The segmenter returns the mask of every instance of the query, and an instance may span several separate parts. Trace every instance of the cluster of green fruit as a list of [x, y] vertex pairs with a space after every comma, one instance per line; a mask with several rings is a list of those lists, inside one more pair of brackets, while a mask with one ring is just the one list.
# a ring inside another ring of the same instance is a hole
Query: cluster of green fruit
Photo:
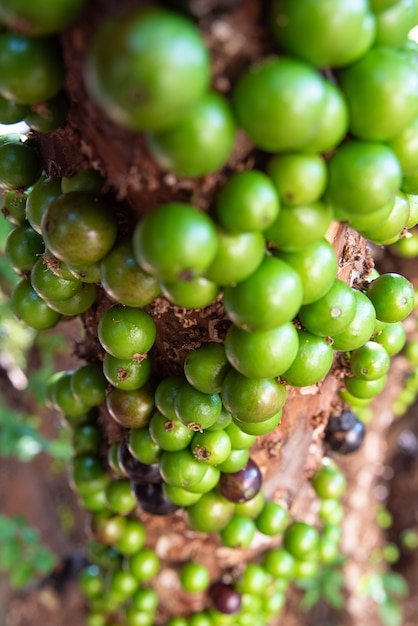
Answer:
[[[211, 626], [227, 624], [263, 626], [282, 610], [285, 603], [285, 594], [290, 582], [304, 580], [315, 575], [321, 565], [334, 562], [338, 556], [342, 532], [340, 525], [343, 518], [343, 509], [339, 501], [346, 489], [345, 478], [330, 459], [325, 458], [321, 468], [312, 476], [311, 483], [320, 503], [319, 514], [319, 528], [301, 521], [290, 519], [285, 509], [271, 501], [263, 505], [262, 500], [249, 506], [236, 505], [235, 519], [240, 522], [240, 547], [250, 544], [248, 539], [254, 520], [260, 532], [270, 536], [283, 535], [283, 545], [265, 550], [259, 563], [248, 563], [238, 577], [228, 582], [211, 583], [210, 574], [206, 567], [196, 561], [171, 563], [170, 567], [178, 571], [178, 588], [190, 594], [208, 593], [210, 602], [204, 610], [191, 614], [188, 618], [174, 617], [167, 622], [167, 626]], [[94, 536], [89, 542], [88, 553], [91, 563], [82, 572], [80, 578], [81, 587], [89, 602], [88, 626], [102, 626], [106, 623], [104, 615], [117, 613], [124, 606], [126, 623], [130, 626], [151, 626], [154, 622], [158, 601], [157, 593], [150, 583], [159, 574], [160, 560], [153, 550], [146, 547], [146, 530], [141, 522], [122, 515], [114, 510], [112, 515], [94, 514], [92, 526]], [[233, 531], [230, 523], [221, 534], [222, 539], [237, 532], [238, 523]]]
[[[334, 219], [348, 224], [374, 243], [387, 245], [396, 242], [418, 222], [418, 46], [407, 37], [417, 20], [416, 0], [335, 1], [332, 13], [323, 1], [272, 0], [269, 30], [282, 55], [270, 55], [245, 70], [233, 86], [228, 100], [211, 88], [210, 56], [199, 28], [187, 17], [156, 6], [141, 7], [104, 20], [92, 38], [85, 60], [85, 83], [90, 95], [110, 119], [124, 128], [144, 133], [150, 154], [162, 168], [179, 176], [200, 177], [223, 168], [232, 152], [238, 127], [250, 138], [266, 167], [234, 173], [219, 189], [208, 215], [186, 202], [165, 202], [140, 219], [130, 239], [120, 236], [114, 201], [102, 193], [103, 179], [90, 169], [62, 179], [46, 177], [36, 150], [26, 141], [7, 136], [0, 146], [0, 184], [4, 192], [3, 214], [13, 223], [5, 254], [20, 277], [11, 297], [15, 315], [33, 329], [44, 330], [88, 310], [96, 300], [100, 283], [112, 304], [99, 319], [100, 360], [70, 372], [60, 372], [51, 382], [48, 401], [73, 429], [74, 457], [71, 480], [84, 506], [92, 513], [94, 565], [83, 573], [82, 585], [92, 603], [88, 626], [100, 626], [125, 603], [128, 625], [153, 624], [157, 600], [154, 590], [140, 587], [157, 574], [160, 560], [145, 544], [145, 529], [133, 511], [165, 516], [184, 506], [189, 526], [200, 532], [217, 533], [225, 547], [250, 547], [256, 530], [268, 536], [283, 535], [283, 547], [267, 551], [262, 565], [250, 563], [234, 586], [219, 582], [209, 589], [212, 611], [170, 621], [170, 626], [265, 623], [282, 608], [288, 580], [314, 574], [319, 560], [329, 562], [338, 555], [343, 477], [331, 464], [322, 466], [311, 482], [322, 501], [320, 516], [324, 523], [320, 537], [314, 526], [292, 521], [281, 504], [264, 500], [260, 470], [249, 456], [257, 437], [272, 432], [280, 422], [288, 386], [301, 387], [318, 384], [330, 371], [337, 353], [343, 357], [346, 370], [341, 398], [353, 407], [368, 402], [384, 388], [391, 357], [401, 351], [406, 340], [402, 322], [414, 308], [413, 286], [401, 275], [372, 273], [354, 288], [338, 278], [338, 258], [325, 236]], [[33, 129], [46, 133], [62, 124], [64, 67], [56, 36], [81, 13], [83, 1], [0, 1], [0, 67], [0, 122], [26, 120]], [[153, 360], [157, 326], [145, 308], [160, 296], [180, 307], [201, 308], [221, 300], [229, 326], [224, 343], [206, 343], [187, 355], [182, 374], [159, 380]], [[328, 431], [328, 444], [340, 452], [352, 452], [361, 442], [365, 432], [349, 412]], [[108, 446], [96, 416], [100, 404], [123, 430], [125, 438]], [[197, 563], [179, 576], [185, 590], [195, 592], [208, 588], [208, 576]]]

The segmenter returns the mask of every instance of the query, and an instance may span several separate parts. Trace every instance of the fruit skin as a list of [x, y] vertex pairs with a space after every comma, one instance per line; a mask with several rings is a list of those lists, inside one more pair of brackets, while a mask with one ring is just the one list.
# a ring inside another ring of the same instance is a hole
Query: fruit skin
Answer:
[[388, 323], [393, 323], [401, 321], [407, 317], [412, 311], [414, 306], [415, 296], [414, 289], [412, 285], [406, 278], [399, 274], [395, 273], [387, 273], [381, 275], [368, 284], [367, 295], [373, 304], [376, 310], [376, 316], [378, 320]]
[[233, 174], [221, 188], [217, 198], [215, 210], [217, 219], [227, 232], [234, 233], [247, 233], [257, 231], [263, 231], [270, 226], [277, 217], [280, 210], [280, 200], [272, 180], [262, 171], [254, 169]]
[[57, 312], [51, 309], [45, 301], [39, 297], [33, 289], [29, 280], [23, 279], [15, 285], [11, 298], [11, 304], [12, 310], [17, 319], [21, 320], [26, 325], [37, 330], [46, 330], [55, 326], [59, 322], [61, 315]]
[[18, 32], [24, 35], [31, 36], [49, 35], [62, 30], [75, 20], [80, 13], [85, 4], [85, 0], [37, 0], [37, 2], [31, 2], [27, 0], [3, 0], [0, 7], [0, 19], [3, 25], [7, 26], [10, 30]]
[[57, 197], [49, 205], [41, 220], [42, 233], [47, 246], [57, 258], [67, 263], [76, 265], [80, 264], [91, 265], [99, 261], [109, 252], [116, 240], [117, 232], [117, 225], [116, 220], [108, 203], [102, 198], [86, 192], [71, 192]]
[[377, 45], [372, 48], [358, 61], [342, 71], [339, 81], [340, 86], [346, 96], [350, 115], [350, 121], [349, 130], [354, 136], [365, 140], [380, 141], [386, 141], [391, 139], [401, 132], [405, 126], [413, 120], [417, 113], [418, 78], [415, 67], [401, 51], [387, 46]]
[[11, 142], [0, 145], [0, 187], [4, 190], [25, 189], [29, 187], [37, 181], [42, 171], [42, 165], [37, 151], [32, 147], [24, 143]]
[[209, 217], [188, 204], [179, 202], [162, 204], [138, 222], [133, 235], [133, 251], [138, 263], [146, 272], [168, 281], [187, 280], [203, 273], [209, 266], [215, 256], [217, 248], [217, 241], [216, 228]]
[[178, 123], [201, 97], [209, 86], [210, 73], [209, 56], [199, 31], [192, 22], [173, 12], [154, 7], [139, 7], [104, 22], [93, 38], [85, 65], [85, 78], [87, 87], [92, 97], [117, 124], [133, 130], [162, 130]]
[[328, 163], [328, 182], [326, 194], [327, 201], [336, 209], [341, 209], [349, 215], [365, 214], [371, 213], [380, 209], [389, 203], [394, 201], [401, 183], [401, 168], [395, 154], [387, 145], [373, 141], [353, 140], [340, 145], [330, 159]]
[[262, 422], [276, 415], [284, 405], [286, 394], [286, 387], [278, 382], [274, 379], [253, 379], [247, 378], [235, 370], [231, 370], [227, 375], [224, 381], [222, 391], [222, 396], [224, 405], [234, 418], [246, 423], [255, 423]]
[[324, 80], [311, 66], [294, 58], [273, 56], [265, 59], [246, 70], [235, 85], [232, 97], [232, 102], [238, 122], [256, 146], [267, 152], [280, 152], [300, 149], [315, 136], [317, 125], [321, 117], [325, 97]]
[[225, 288], [224, 293], [224, 305], [229, 319], [235, 324], [244, 330], [251, 331], [265, 331], [273, 329], [287, 322], [291, 321], [298, 312], [303, 299], [303, 291], [301, 279], [295, 270], [289, 265], [280, 259], [272, 257], [267, 257], [250, 277], [234, 286]]
[[165, 130], [148, 135], [147, 139], [150, 152], [162, 169], [171, 171], [180, 176], [196, 178], [214, 172], [222, 167], [226, 162], [233, 148], [235, 142], [236, 128], [235, 121], [228, 103], [221, 95], [215, 92], [210, 92], [198, 100], [187, 116], [175, 125]]
[[98, 328], [98, 337], [101, 344], [104, 349], [115, 358], [125, 360], [134, 359], [138, 359], [149, 351], [154, 343], [156, 336], [156, 328], [155, 323], [151, 316], [145, 311], [141, 309], [133, 307], [126, 307], [117, 303], [104, 312], [99, 321]]
[[278, 327], [268, 331], [247, 332], [236, 326], [232, 325], [227, 332], [225, 339], [225, 349], [227, 358], [233, 367], [242, 374], [250, 378], [275, 378], [284, 372], [289, 368], [297, 354], [299, 341], [296, 329], [290, 321]]
[[0, 64], [2, 68], [2, 73], [0, 77], [0, 94], [4, 97], [15, 101], [19, 104], [33, 105], [51, 98], [62, 88], [64, 78], [64, 70], [61, 52], [58, 40], [52, 37], [41, 37], [29, 38], [11, 32], [3, 31], [0, 35]]
[[315, 66], [322, 67], [342, 67], [350, 64], [362, 57], [373, 44], [376, 29], [375, 18], [369, 7], [367, 0], [353, 0], [348, 3], [343, 0], [304, 0], [297, 2], [290, 0], [274, 0], [270, 12], [270, 22], [273, 35], [281, 48]]

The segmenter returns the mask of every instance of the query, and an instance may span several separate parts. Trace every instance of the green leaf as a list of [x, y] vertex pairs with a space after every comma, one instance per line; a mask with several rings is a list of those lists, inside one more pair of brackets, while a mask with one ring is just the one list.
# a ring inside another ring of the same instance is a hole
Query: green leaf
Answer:
[[35, 571], [31, 563], [24, 562], [16, 563], [10, 574], [10, 583], [13, 588], [19, 589], [25, 586], [34, 580], [35, 576]]
[[388, 595], [393, 595], [403, 597], [407, 596], [409, 591], [408, 584], [403, 576], [395, 572], [389, 572], [382, 574], [382, 579], [383, 585]]
[[402, 611], [401, 607], [398, 602], [390, 598], [387, 598], [386, 601], [378, 605], [378, 614], [384, 626], [402, 626], [403, 618]]

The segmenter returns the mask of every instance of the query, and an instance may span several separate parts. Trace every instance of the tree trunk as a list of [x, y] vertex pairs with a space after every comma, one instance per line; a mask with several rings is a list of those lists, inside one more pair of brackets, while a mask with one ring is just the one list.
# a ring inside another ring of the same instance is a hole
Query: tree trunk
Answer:
[[[232, 172], [262, 166], [266, 157], [240, 132], [232, 155], [222, 170], [198, 179], [182, 178], [162, 171], [149, 156], [142, 134], [123, 130], [110, 121], [89, 97], [84, 84], [82, 66], [87, 44], [98, 23], [107, 16], [139, 2], [135, 0], [91, 0], [84, 13], [75, 25], [61, 34], [67, 73], [65, 88], [70, 107], [66, 123], [53, 133], [33, 133], [30, 140], [39, 147], [47, 174], [55, 177], [68, 176], [82, 169], [92, 168], [100, 172], [106, 181], [106, 192], [112, 200], [118, 218], [120, 234], [129, 234], [137, 219], [164, 202], [175, 200], [190, 202], [199, 209], [207, 211], [221, 186]], [[336, 353], [332, 370], [321, 383], [301, 389], [289, 388], [281, 424], [270, 434], [260, 437], [251, 450], [251, 456], [260, 466], [263, 476], [263, 488], [266, 498], [285, 504], [296, 517], [309, 518], [313, 493], [307, 480], [318, 467], [324, 454], [323, 434], [330, 415], [341, 413], [343, 404], [338, 395], [346, 365], [343, 353]], [[158, 624], [162, 624], [169, 616], [185, 614], [205, 606], [205, 598], [200, 594], [194, 597], [181, 591], [175, 572], [177, 564], [196, 557], [209, 568], [212, 580], [241, 571], [246, 562], [257, 559], [267, 547], [278, 544], [279, 539], [259, 535], [249, 550], [229, 549], [222, 546], [217, 536], [203, 535], [188, 529], [184, 514], [180, 512], [164, 518], [140, 514], [147, 528], [147, 542], [154, 546], [164, 565], [157, 581], [161, 604]], [[252, 62], [270, 53], [272, 46], [264, 20], [264, 3], [246, 0], [232, 10], [199, 18], [198, 22], [211, 53], [214, 88], [228, 95], [235, 78]], [[157, 323], [157, 341], [153, 351], [153, 361], [160, 377], [180, 373], [186, 353], [207, 341], [222, 342], [229, 324], [220, 299], [205, 309], [193, 310], [173, 306], [163, 298], [157, 298], [147, 309]], [[362, 279], [372, 266], [365, 242], [357, 232], [335, 221], [326, 236], [336, 251], [339, 261], [338, 277], [350, 284]], [[76, 348], [88, 360], [96, 360], [101, 351], [97, 338], [97, 319], [112, 303], [103, 291], [99, 290], [98, 300], [83, 317], [86, 334], [83, 345]], [[108, 427], [109, 437], [121, 436], [108, 426], [112, 420], [102, 408], [102, 420]]]

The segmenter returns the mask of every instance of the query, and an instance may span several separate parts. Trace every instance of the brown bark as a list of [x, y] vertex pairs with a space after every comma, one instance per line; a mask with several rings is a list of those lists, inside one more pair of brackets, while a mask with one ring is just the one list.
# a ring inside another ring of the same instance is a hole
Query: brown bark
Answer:
[[[108, 120], [96, 104], [89, 98], [84, 85], [82, 67], [87, 43], [98, 22], [111, 13], [139, 2], [106, 0], [92, 0], [76, 25], [61, 35], [67, 70], [66, 91], [70, 105], [68, 119], [63, 127], [53, 133], [33, 135], [32, 141], [40, 148], [47, 173], [52, 176], [67, 176], [80, 169], [95, 168], [105, 177], [107, 194], [112, 197], [122, 233], [128, 233], [138, 217], [169, 200], [191, 201], [202, 210], [208, 210], [219, 188], [231, 172], [263, 165], [264, 156], [255, 149], [241, 132], [231, 158], [221, 171], [197, 180], [182, 178], [161, 171], [148, 155], [142, 134], [124, 131]], [[273, 433], [259, 438], [250, 454], [260, 466], [264, 480], [263, 487], [267, 498], [286, 503], [295, 515], [302, 516], [309, 512], [312, 495], [306, 480], [317, 467], [323, 455], [322, 435], [329, 416], [342, 410], [338, 394], [344, 369], [343, 356], [337, 354], [330, 374], [320, 384], [300, 390], [289, 388], [281, 424]], [[230, 550], [221, 546], [217, 537], [201, 535], [188, 529], [183, 513], [179, 512], [169, 518], [152, 518], [144, 514], [149, 543], [154, 545], [165, 565], [158, 578], [159, 595], [162, 599], [161, 618], [200, 608], [204, 599], [200, 596], [192, 599], [181, 591], [173, 572], [179, 563], [196, 556], [209, 567], [213, 579], [241, 569], [246, 561], [255, 558], [273, 542], [260, 535], [250, 550]], [[199, 23], [211, 52], [213, 63], [213, 86], [227, 95], [234, 79], [246, 65], [269, 52], [270, 42], [263, 22], [262, 3], [249, 0], [225, 15], [201, 19]], [[229, 324], [220, 300], [203, 310], [188, 310], [170, 305], [165, 299], [159, 298], [146, 309], [154, 316], [158, 330], [158, 338], [152, 354], [159, 376], [180, 372], [186, 352], [206, 341], [222, 341]], [[366, 252], [365, 243], [356, 232], [338, 223], [333, 223], [326, 236], [337, 251], [339, 262], [338, 277], [352, 284], [370, 270], [371, 262]], [[84, 344], [77, 347], [78, 353], [91, 361], [101, 357], [97, 339], [97, 322], [102, 311], [111, 303], [101, 290], [98, 301], [83, 317], [86, 333]], [[104, 414], [103, 419], [109, 425], [111, 418]]]

